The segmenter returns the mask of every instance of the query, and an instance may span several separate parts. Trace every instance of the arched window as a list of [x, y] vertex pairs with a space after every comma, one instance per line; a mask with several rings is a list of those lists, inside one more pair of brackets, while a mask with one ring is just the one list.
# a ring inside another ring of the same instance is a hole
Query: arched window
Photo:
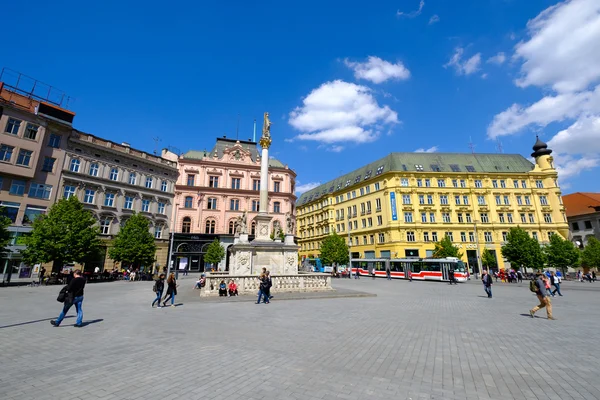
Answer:
[[228, 233], [230, 234], [234, 234], [235, 232], [235, 221], [233, 220], [232, 219], [229, 223], [228, 229]]
[[215, 232], [215, 230], [216, 224], [214, 220], [207, 220], [206, 222], [205, 229], [205, 233], [208, 234], [214, 234]]
[[193, 198], [192, 196], [188, 196], [186, 197], [185, 198], [185, 202], [184, 207], [187, 208], [192, 208], [193, 206]]
[[256, 234], [256, 222], [254, 221], [252, 221], [251, 226], [251, 233], [249, 234], [254, 235]]
[[190, 233], [191, 231], [191, 219], [190, 217], [186, 217], [183, 219], [182, 228], [182, 233]]

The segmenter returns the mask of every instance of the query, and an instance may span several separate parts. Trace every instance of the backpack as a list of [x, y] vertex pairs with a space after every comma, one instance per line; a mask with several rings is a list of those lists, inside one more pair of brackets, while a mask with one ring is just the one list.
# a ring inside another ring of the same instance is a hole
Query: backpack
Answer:
[[531, 280], [529, 286], [529, 290], [534, 293], [537, 293], [538, 289], [535, 280]]
[[157, 290], [157, 286], [156, 281], [153, 286], [153, 292], [155, 292], [156, 294]]

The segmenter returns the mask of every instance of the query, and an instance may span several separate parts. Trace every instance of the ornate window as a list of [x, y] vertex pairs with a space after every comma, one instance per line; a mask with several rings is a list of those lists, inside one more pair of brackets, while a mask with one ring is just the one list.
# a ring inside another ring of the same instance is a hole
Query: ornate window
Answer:
[[193, 206], [193, 200], [192, 196], [187, 196], [186, 198], [185, 196], [185, 200], [184, 207], [187, 208], [192, 208]]
[[273, 212], [276, 213], [280, 213], [281, 211], [281, 203], [279, 202], [274, 202]]
[[119, 176], [118, 169], [116, 168], [112, 168], [110, 172], [109, 179], [115, 181], [119, 180], [118, 179], [118, 174]]
[[210, 219], [206, 221], [205, 228], [205, 233], [208, 234], [214, 234], [215, 232], [216, 223], [214, 220]]
[[89, 171], [89, 175], [92, 176], [97, 177], [98, 175], [99, 169], [99, 165], [96, 163], [91, 163], [90, 166]]
[[112, 221], [112, 217], [104, 216], [100, 221], [100, 234], [105, 235], [109, 235], [110, 233], [110, 228]]
[[72, 159], [70, 163], [69, 171], [70, 170], [72, 172], [79, 172], [80, 166], [81, 163], [79, 159]]
[[228, 229], [228, 234], [232, 235], [233, 234], [235, 233], [235, 222], [236, 221], [232, 220], [229, 222]]
[[182, 233], [190, 233], [191, 231], [191, 219], [190, 217], [186, 217], [183, 219], [182, 228]]

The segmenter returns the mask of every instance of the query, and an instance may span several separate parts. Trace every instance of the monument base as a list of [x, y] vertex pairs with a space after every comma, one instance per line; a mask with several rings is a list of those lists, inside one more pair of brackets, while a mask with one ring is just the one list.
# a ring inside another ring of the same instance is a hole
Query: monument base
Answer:
[[[332, 291], [331, 278], [330, 274], [316, 273], [312, 273], [302, 274], [284, 275], [278, 275], [272, 276], [272, 282], [271, 293], [300, 292], [319, 292]], [[257, 295], [260, 283], [257, 275], [227, 275], [223, 274], [213, 275], [208, 273], [206, 277], [206, 284], [200, 291], [200, 297], [211, 297], [219, 295], [219, 285], [222, 279], [228, 284], [230, 280], [234, 280], [238, 287], [238, 295]]]
[[229, 274], [239, 276], [251, 275], [258, 276], [264, 267], [273, 275], [292, 275], [298, 273], [298, 246], [293, 243], [289, 244], [276, 241], [244, 243], [241, 240], [230, 247], [230, 257]]

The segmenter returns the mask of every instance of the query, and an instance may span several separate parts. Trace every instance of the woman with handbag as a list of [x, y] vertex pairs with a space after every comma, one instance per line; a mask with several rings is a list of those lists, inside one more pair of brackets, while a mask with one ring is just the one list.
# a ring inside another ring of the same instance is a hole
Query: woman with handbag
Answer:
[[51, 325], [58, 327], [73, 304], [75, 305], [77, 313], [77, 318], [75, 327], [83, 327], [82, 322], [83, 316], [82, 305], [85, 285], [86, 281], [80, 270], [76, 270], [73, 275], [74, 277], [67, 286], [62, 289], [57, 300], [64, 302], [63, 310], [57, 319], [50, 321]]
[[170, 274], [167, 280], [167, 290], [165, 298], [163, 302], [163, 307], [166, 307], [167, 300], [171, 300], [171, 307], [175, 307], [174, 302], [175, 297], [177, 294], [177, 285], [174, 273], [170, 273]]

